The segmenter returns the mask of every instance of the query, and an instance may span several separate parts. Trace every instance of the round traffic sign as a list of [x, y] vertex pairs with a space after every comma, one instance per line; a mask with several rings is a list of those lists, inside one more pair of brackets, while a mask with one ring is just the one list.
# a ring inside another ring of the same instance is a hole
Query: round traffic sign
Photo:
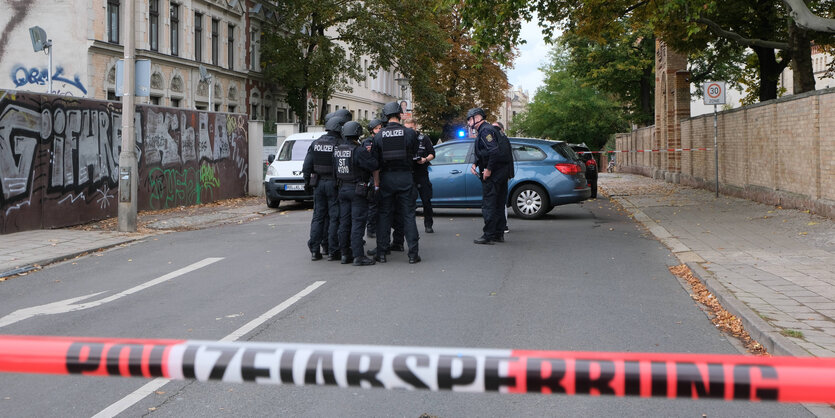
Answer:
[[722, 86], [718, 83], [710, 83], [707, 88], [707, 92], [706, 92], [709, 97], [713, 99], [716, 99], [720, 97], [722, 93]]

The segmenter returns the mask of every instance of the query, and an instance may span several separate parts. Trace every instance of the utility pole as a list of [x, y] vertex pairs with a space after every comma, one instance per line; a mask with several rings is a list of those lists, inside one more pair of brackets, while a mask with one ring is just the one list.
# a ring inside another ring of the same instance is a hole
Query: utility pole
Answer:
[[119, 157], [119, 193], [118, 216], [118, 232], [135, 232], [137, 228], [137, 219], [138, 167], [135, 149], [135, 128], [134, 124], [135, 104], [135, 1], [127, 1], [122, 3], [125, 7], [124, 16], [125, 39], [124, 54], [124, 70], [122, 108], [122, 138], [121, 151]]

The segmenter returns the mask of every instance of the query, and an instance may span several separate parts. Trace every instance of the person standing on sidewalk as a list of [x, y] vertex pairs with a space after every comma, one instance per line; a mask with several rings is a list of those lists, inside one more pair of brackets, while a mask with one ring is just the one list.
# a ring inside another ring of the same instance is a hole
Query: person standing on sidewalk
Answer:
[[483, 235], [473, 241], [477, 244], [491, 245], [495, 242], [504, 242], [504, 208], [507, 197], [507, 186], [509, 175], [510, 162], [512, 158], [509, 142], [502, 140], [499, 132], [490, 123], [486, 123], [486, 114], [482, 108], [473, 108], [467, 112], [467, 123], [470, 128], [478, 131], [475, 146], [476, 163], [472, 164], [471, 171], [474, 175], [479, 176], [482, 182], [482, 213], [484, 220]]
[[[429, 179], [428, 168], [431, 162], [435, 157], [435, 151], [430, 137], [417, 131], [419, 143], [418, 155], [419, 159], [416, 160], [413, 174], [414, 182], [421, 200], [423, 210], [424, 224], [426, 233], [434, 233], [433, 226], [433, 212], [431, 200], [432, 196], [432, 185]], [[416, 125], [414, 118], [408, 118], [404, 120], [403, 125], [408, 128], [415, 129]]]
[[[370, 238], [376, 238], [376, 230], [378, 219], [378, 193], [373, 193], [372, 197], [369, 201], [367, 220], [367, 236]], [[370, 136], [360, 141], [367, 151], [372, 152], [372, 144], [373, 138], [382, 127], [383, 121], [376, 118], [369, 121], [367, 126]]]

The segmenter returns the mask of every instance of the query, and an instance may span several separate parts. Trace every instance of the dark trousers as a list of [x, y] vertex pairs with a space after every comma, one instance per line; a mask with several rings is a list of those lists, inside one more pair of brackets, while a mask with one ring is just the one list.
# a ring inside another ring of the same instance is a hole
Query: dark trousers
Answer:
[[378, 193], [375, 193], [373, 198], [368, 204], [367, 229], [369, 233], [373, 232], [376, 234], [378, 218], [378, 213], [379, 197]]
[[415, 220], [416, 200], [417, 196], [414, 188], [412, 174], [406, 171], [381, 172], [381, 179], [378, 226], [377, 235], [377, 254], [383, 254], [390, 249], [389, 232], [395, 217], [395, 206], [398, 212], [396, 216], [402, 219], [405, 238], [409, 248], [408, 253], [410, 257], [418, 256], [418, 243], [419, 237]]
[[501, 167], [492, 172], [490, 177], [482, 182], [482, 190], [483, 194], [482, 203], [482, 214], [484, 219], [483, 236], [488, 239], [494, 240], [503, 235], [507, 223], [504, 210], [507, 198], [508, 176], [508, 169], [505, 167]]
[[428, 171], [416, 171], [414, 175], [414, 182], [421, 200], [423, 210], [424, 226], [428, 228], [433, 226], [433, 211], [431, 202], [432, 196], [432, 185], [429, 179]]
[[368, 209], [368, 201], [365, 195], [360, 196], [356, 194], [356, 187], [355, 183], [348, 183], [342, 185], [339, 191], [340, 222], [339, 227], [339, 247], [343, 255], [352, 254], [355, 258], [364, 254], [364, 237], [366, 221]]
[[308, 246], [311, 252], [318, 252], [321, 244], [325, 243], [330, 252], [335, 252], [339, 248], [338, 243], [338, 227], [339, 217], [338, 194], [335, 179], [321, 179], [314, 190], [314, 208], [313, 217], [311, 222], [310, 235]]

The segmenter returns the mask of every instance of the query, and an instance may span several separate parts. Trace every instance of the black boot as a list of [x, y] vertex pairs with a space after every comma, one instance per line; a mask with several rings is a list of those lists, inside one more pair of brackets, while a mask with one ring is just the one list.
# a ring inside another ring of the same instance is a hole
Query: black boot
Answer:
[[332, 261], [339, 260], [341, 257], [341, 253], [338, 251], [336, 251], [329, 254], [328, 253], [327, 261]]
[[343, 255], [342, 257], [341, 255], [341, 264], [348, 264], [353, 262], [354, 258], [347, 255]]
[[353, 263], [354, 266], [367, 266], [376, 264], [375, 260], [369, 258], [364, 256], [362, 256], [354, 258]]
[[322, 255], [321, 252], [315, 251], [313, 252], [311, 252], [311, 260], [313, 261], [317, 261], [322, 259]]

